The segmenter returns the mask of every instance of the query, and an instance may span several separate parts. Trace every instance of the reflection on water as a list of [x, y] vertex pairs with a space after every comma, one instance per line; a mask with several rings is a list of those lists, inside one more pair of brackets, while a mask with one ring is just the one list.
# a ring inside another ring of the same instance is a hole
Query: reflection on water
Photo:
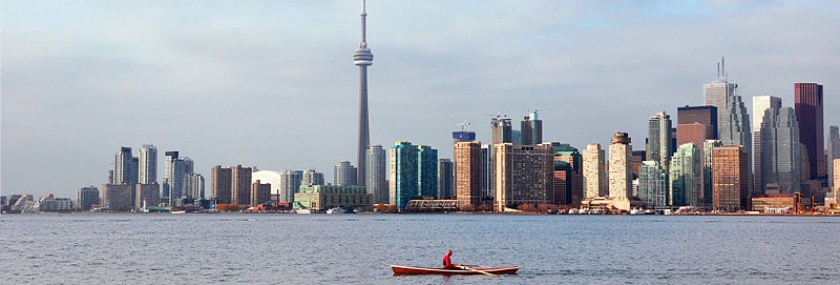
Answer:
[[[237, 283], [270, 284], [484, 284], [488, 282], [511, 284], [585, 284], [589, 283], [680, 284], [764, 283], [773, 284], [806, 283], [822, 284], [840, 278], [836, 265], [840, 263], [840, 219], [820, 217], [737, 217], [587, 216], [465, 215], [256, 215], [231, 214], [171, 216], [167, 214], [76, 214], [72, 215], [5, 215], [0, 218], [1, 284], [57, 283], [82, 284]], [[521, 265], [519, 275], [495, 278], [484, 276], [392, 276], [388, 264], [437, 267], [446, 248], [455, 250], [453, 262], [490, 266]]]

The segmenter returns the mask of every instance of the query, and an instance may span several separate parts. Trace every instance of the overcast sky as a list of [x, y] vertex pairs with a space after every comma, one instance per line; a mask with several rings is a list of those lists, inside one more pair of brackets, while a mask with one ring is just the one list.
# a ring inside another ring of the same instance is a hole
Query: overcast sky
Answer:
[[[355, 160], [358, 96], [358, 68], [352, 64], [352, 55], [359, 42], [359, 2], [355, 1], [72, 1], [4, 0], [2, 4], [2, 161], [2, 194], [54, 192], [57, 196], [74, 197], [76, 188], [105, 183], [116, 152], [123, 146], [156, 145], [159, 151], [159, 179], [163, 171], [163, 151], [178, 150], [195, 161], [196, 170], [209, 180], [211, 166], [239, 164], [273, 170], [315, 167], [332, 178], [332, 166], [341, 160]], [[373, 0], [368, 3], [368, 42], [376, 58], [369, 71], [371, 143], [389, 146], [401, 139], [438, 148], [442, 159], [452, 155], [451, 131], [466, 120], [482, 141], [488, 141], [490, 114], [506, 114], [518, 122], [529, 110], [538, 109], [544, 122], [544, 140], [570, 143], [580, 149], [593, 142], [607, 144], [613, 131], [629, 131], [635, 149], [643, 149], [648, 116], [664, 110], [674, 118], [677, 106], [702, 104], [702, 85], [716, 79], [716, 62], [725, 55], [729, 77], [737, 82], [749, 106], [753, 95], [781, 96], [784, 106], [792, 106], [793, 82], [816, 82], [825, 85], [825, 125], [838, 124], [840, 64], [840, 4], [835, 1], [395, 1]]]

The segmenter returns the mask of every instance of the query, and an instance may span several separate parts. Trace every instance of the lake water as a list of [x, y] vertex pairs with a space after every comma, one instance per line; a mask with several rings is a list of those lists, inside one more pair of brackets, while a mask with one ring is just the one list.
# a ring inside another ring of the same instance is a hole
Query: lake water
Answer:
[[[3, 215], [0, 219], [0, 284], [371, 284], [777, 284], [840, 284], [840, 218], [816, 217], [616, 216], [474, 215], [378, 215], [168, 214], [66, 214], [62, 215]], [[479, 264], [490, 266], [520, 265], [520, 274], [496, 278], [485, 276], [393, 276], [388, 265], [438, 266], [446, 248], [454, 249], [453, 262]]]

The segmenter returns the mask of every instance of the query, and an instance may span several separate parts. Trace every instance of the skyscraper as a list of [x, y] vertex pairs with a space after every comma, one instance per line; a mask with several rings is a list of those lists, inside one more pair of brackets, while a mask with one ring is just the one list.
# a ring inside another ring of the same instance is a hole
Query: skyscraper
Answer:
[[806, 146], [811, 179], [815, 180], [825, 177], [826, 170], [824, 149], [823, 108], [823, 86], [816, 83], [795, 83], [795, 92], [794, 97], [796, 116], [799, 126], [799, 137], [801, 142]]
[[418, 178], [418, 148], [409, 142], [397, 142], [389, 151], [389, 161], [390, 165], [389, 170], [389, 200], [391, 205], [396, 205], [398, 211], [404, 210], [409, 200], [415, 197], [420, 196]]
[[728, 108], [738, 86], [737, 83], [729, 82], [727, 78], [727, 74], [725, 70], [725, 60], [722, 58], [718, 65], [718, 79], [703, 86], [704, 92], [704, 99], [705, 105], [711, 106], [715, 106], [717, 110], [717, 134], [721, 131], [724, 120], [728, 115], [727, 112]]
[[230, 168], [224, 168], [219, 165], [217, 165], [212, 168], [211, 173], [211, 198], [215, 200], [220, 204], [230, 204], [232, 201], [231, 197], [232, 177], [232, 172]]
[[456, 196], [463, 208], [469, 206], [478, 207], [482, 197], [481, 188], [487, 182], [482, 180], [486, 174], [482, 172], [487, 167], [482, 167], [483, 158], [485, 158], [486, 149], [478, 141], [456, 141], [454, 151], [455, 162]]
[[294, 203], [294, 196], [299, 190], [302, 185], [304, 175], [304, 171], [300, 170], [287, 170], [282, 172], [280, 186], [281, 193], [280, 194], [280, 198], [282, 202]]
[[647, 159], [650, 160], [657, 161], [660, 167], [667, 169], [669, 158], [670, 160], [672, 139], [671, 132], [671, 123], [670, 116], [664, 112], [659, 112], [650, 117], [648, 126], [649, 128], [648, 139]]
[[704, 206], [709, 210], [713, 208], [713, 166], [712, 152], [713, 148], [717, 147], [722, 146], [721, 141], [717, 140], [706, 140], [703, 144], [702, 158], [703, 168], [702, 172], [703, 172], [702, 180], [703, 182], [703, 200]]
[[131, 147], [121, 147], [119, 152], [115, 153], [114, 172], [113, 184], [133, 184], [137, 183], [137, 170], [138, 166], [136, 165], [137, 161], [133, 156]]
[[437, 150], [426, 145], [420, 145], [417, 152], [418, 156], [418, 188], [420, 196], [427, 197], [436, 197], [438, 193], [437, 186], [437, 181], [438, 175], [437, 170], [438, 154]]
[[769, 108], [765, 109], [760, 130], [760, 136], [756, 140], [761, 142], [757, 144], [761, 147], [758, 151], [761, 156], [761, 165], [757, 167], [755, 172], [757, 184], [756, 193], [766, 193], [767, 185], [773, 184], [773, 189], [779, 189], [779, 193], [792, 193], [800, 191], [801, 179], [801, 147], [799, 141], [799, 129], [793, 108], [785, 107], [783, 108]]
[[[693, 124], [709, 125], [711, 129], [711, 137], [705, 139], [718, 139], [718, 109], [715, 105], [699, 106], [690, 106], [686, 105], [686, 106], [678, 108], [677, 117], [678, 133], [680, 132], [680, 125]], [[678, 141], [687, 141], [682, 138], [678, 135]], [[698, 144], [698, 145], [702, 144], [702, 141]]]
[[589, 144], [584, 152], [582, 156], [583, 162], [583, 172], [584, 198], [592, 198], [607, 195], [607, 179], [605, 167], [605, 151], [601, 148], [600, 144]]
[[493, 180], [493, 172], [492, 153], [493, 149], [491, 144], [481, 144], [481, 162], [480, 169], [481, 173], [480, 175], [481, 179], [480, 186], [481, 195], [479, 200], [488, 199], [492, 198], [494, 193]]
[[668, 205], [667, 185], [668, 175], [664, 167], [661, 166], [658, 161], [652, 160], [648, 160], [643, 162], [639, 169], [638, 188], [638, 193], [639, 199], [646, 203], [648, 209], [663, 209], [668, 208], [669, 204]]
[[491, 124], [492, 144], [495, 145], [501, 143], [513, 143], [511, 120], [505, 117], [498, 116], [491, 118]]
[[550, 143], [554, 152], [554, 164], [553, 168], [554, 172], [553, 190], [554, 190], [552, 203], [563, 204], [580, 204], [583, 197], [583, 192], [582, 157], [579, 151], [575, 148], [568, 144], [554, 143]]
[[523, 121], [521, 123], [521, 144], [526, 145], [533, 145], [542, 143], [542, 120], [539, 119], [537, 111], [536, 111], [530, 113], [529, 116], [524, 117]]
[[762, 181], [762, 172], [761, 168], [762, 164], [762, 149], [761, 145], [762, 141], [761, 133], [762, 129], [762, 123], [765, 117], [765, 110], [773, 108], [772, 109], [778, 110], [782, 105], [781, 98], [770, 96], [753, 96], [753, 122], [752, 126], [753, 134], [753, 162], [754, 184], [756, 193], [764, 193], [764, 184]]
[[147, 145], [149, 144], [141, 146], [139, 154], [139, 178], [138, 180], [140, 184], [150, 184], [157, 181], [157, 148], [153, 145]]
[[438, 159], [438, 167], [437, 171], [438, 175], [437, 182], [437, 188], [438, 192], [435, 196], [439, 199], [449, 198], [453, 197], [454, 175], [454, 164], [452, 160], [448, 159]]
[[366, 151], [370, 143], [368, 109], [368, 97], [367, 74], [367, 69], [373, 62], [374, 57], [367, 45], [366, 38], [366, 17], [365, 0], [362, 0], [362, 11], [360, 15], [361, 19], [361, 37], [360, 46], [354, 51], [354, 64], [360, 67], [360, 97], [358, 139], [357, 158], [358, 172], [356, 176], [360, 178], [357, 184], [364, 186], [364, 177], [366, 177], [366, 164], [365, 157]]
[[352, 186], [356, 185], [357, 181], [356, 177], [357, 173], [357, 169], [348, 161], [341, 161], [336, 165], [334, 167], [334, 184], [341, 186]]
[[252, 168], [248, 167], [242, 167], [240, 164], [235, 166], [231, 167], [231, 199], [233, 203], [244, 205], [249, 205], [251, 201], [250, 192], [251, 194], [251, 180]]
[[742, 146], [721, 146], [712, 149], [713, 178], [713, 209], [724, 212], [736, 212], [740, 210], [749, 210], [749, 164], [747, 150]]
[[631, 139], [626, 132], [617, 132], [613, 135], [609, 149], [609, 197], [629, 199], [632, 195], [632, 167], [631, 163], [632, 159], [632, 152]]
[[829, 189], [834, 189], [834, 184], [835, 170], [833, 161], [836, 159], [840, 159], [840, 131], [837, 126], [829, 126], [829, 134], [827, 151], [826, 155], [828, 160], [827, 163], [827, 175], [829, 178]]
[[201, 174], [195, 173], [190, 173], [190, 180], [192, 181], [190, 197], [194, 199], [199, 200], [205, 199], [205, 178]]
[[550, 203], [554, 200], [553, 193], [553, 150], [550, 144], [528, 145], [515, 145], [511, 143], [494, 144], [494, 152], [496, 156], [494, 163], [497, 172], [495, 176], [495, 184], [494, 207], [496, 211], [503, 212], [506, 207], [516, 207], [526, 204], [533, 206], [541, 204]]
[[[301, 185], [307, 186], [314, 185], [325, 185], [324, 177], [323, 173], [319, 172], [314, 168], [309, 168], [302, 171], [302, 178]], [[356, 171], [354, 168], [352, 175], [356, 176]], [[253, 178], [252, 181], [253, 183]]]
[[679, 146], [671, 161], [669, 172], [670, 177], [669, 204], [674, 207], [685, 206], [703, 207], [702, 166], [701, 162], [702, 160], [701, 153], [694, 143], [687, 143]]
[[749, 155], [752, 144], [749, 115], [740, 95], [734, 95], [729, 102], [726, 110], [722, 112], [724, 116], [719, 122], [719, 137], [724, 145], [739, 145], [744, 146]]
[[366, 163], [367, 169], [366, 173], [367, 177], [366, 186], [368, 193], [372, 195], [374, 203], [381, 204], [385, 204], [389, 203], [388, 194], [388, 186], [386, 180], [387, 170], [386, 154], [381, 145], [371, 145], [367, 151], [367, 161]]

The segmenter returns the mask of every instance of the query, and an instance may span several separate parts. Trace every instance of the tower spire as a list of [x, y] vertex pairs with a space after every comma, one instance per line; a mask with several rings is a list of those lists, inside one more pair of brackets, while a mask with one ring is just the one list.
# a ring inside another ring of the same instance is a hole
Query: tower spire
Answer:
[[357, 185], [361, 186], [365, 186], [366, 178], [366, 151], [370, 144], [368, 109], [367, 67], [371, 65], [374, 57], [367, 45], [366, 38], [366, 1], [362, 0], [362, 10], [360, 15], [361, 23], [361, 39], [360, 46], [355, 50], [354, 57], [354, 64], [359, 66], [360, 77], [359, 94], [359, 119], [357, 143], [358, 143], [357, 164]]

